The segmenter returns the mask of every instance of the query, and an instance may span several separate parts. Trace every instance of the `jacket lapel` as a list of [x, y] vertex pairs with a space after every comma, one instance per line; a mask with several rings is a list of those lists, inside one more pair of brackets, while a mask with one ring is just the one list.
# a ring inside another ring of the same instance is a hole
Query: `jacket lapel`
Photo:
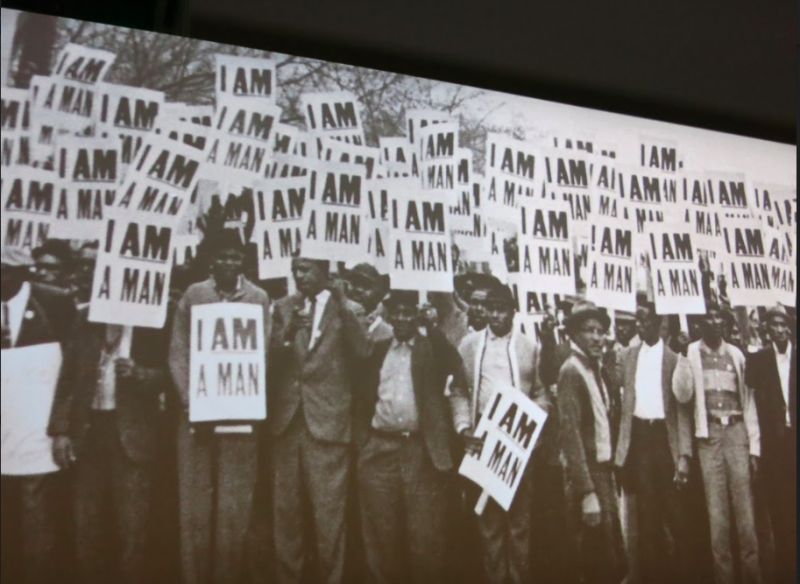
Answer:
[[[339, 306], [337, 302], [331, 294], [326, 303], [320, 320], [319, 329], [319, 333], [308, 352], [309, 355], [314, 352], [321, 343], [321, 341], [327, 329], [330, 325], [333, 319], [335, 311], [338, 310]], [[308, 334], [313, 335], [313, 330]]]
[[427, 377], [425, 374], [427, 366], [427, 340], [418, 335], [415, 340], [412, 350], [411, 366], [413, 387], [418, 409], [421, 413], [421, 405], [424, 394], [424, 382]]
[[663, 350], [661, 383], [663, 404], [665, 415], [669, 420], [669, 414], [671, 410], [669, 396], [671, 392], [671, 380], [670, 373], [669, 350], [665, 343]]
[[15, 347], [22, 347], [53, 342], [55, 342], [55, 338], [53, 334], [48, 320], [41, 306], [31, 294], [25, 308], [20, 326], [20, 330]]
[[629, 412], [632, 417], [636, 404], [636, 375], [641, 348], [641, 344], [634, 348], [635, 353], [632, 358], [628, 359], [625, 365], [625, 377], [624, 382], [625, 394], [623, 400], [626, 414]]

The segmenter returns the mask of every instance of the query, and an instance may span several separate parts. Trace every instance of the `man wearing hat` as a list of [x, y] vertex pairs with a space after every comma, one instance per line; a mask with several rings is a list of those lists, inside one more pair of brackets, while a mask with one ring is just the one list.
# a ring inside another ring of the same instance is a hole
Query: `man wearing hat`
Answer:
[[[747, 386], [745, 375], [745, 358], [741, 351], [724, 341], [725, 321], [720, 305], [709, 303], [706, 308], [702, 339], [688, 346], [687, 358], [679, 361], [674, 380], [675, 395], [681, 403], [694, 403], [694, 423], [697, 448], [709, 517], [715, 578], [718, 583], [734, 583], [734, 568], [731, 553], [731, 524], [736, 525], [743, 581], [748, 584], [761, 582], [758, 543], [755, 526], [752, 481], [755, 477], [761, 452], [759, 422], [753, 390]], [[731, 522], [731, 508], [735, 522]]]
[[630, 347], [635, 347], [641, 344], [641, 340], [637, 332], [637, 315], [626, 311], [616, 311], [615, 316], [615, 340], [614, 351], [618, 354], [624, 349]]
[[[3, 543], [2, 554], [3, 575], [9, 575], [12, 582], [21, 575], [26, 581], [38, 583], [48, 582], [55, 577], [53, 558], [55, 541], [54, 537], [53, 492], [57, 479], [51, 474], [16, 476], [2, 474], [2, 509], [0, 516]], [[4, 247], [0, 259], [0, 299], [2, 311], [2, 351], [57, 342], [61, 337], [50, 319], [52, 313], [48, 298], [37, 293], [31, 283], [33, 261], [29, 253], [24, 249]], [[23, 574], [15, 575], [8, 571], [15, 564], [21, 564]], [[24, 392], [26, 387], [14, 387], [7, 390]]]
[[797, 359], [792, 320], [783, 306], [777, 305], [766, 312], [766, 324], [772, 344], [759, 352], [748, 355], [746, 367], [746, 383], [754, 391], [761, 436], [761, 472], [773, 529], [776, 558], [776, 574], [778, 582], [796, 582], [796, 502], [797, 386], [796, 369]]
[[610, 317], [591, 302], [579, 301], [573, 307], [565, 323], [572, 347], [572, 353], [561, 368], [558, 381], [558, 402], [561, 444], [566, 463], [568, 490], [572, 497], [571, 505], [580, 510], [579, 524], [575, 527], [579, 543], [579, 563], [584, 582], [612, 583], [621, 581], [625, 573], [625, 563], [618, 505], [613, 469], [613, 461], [618, 425], [619, 400], [618, 391], [602, 364], [605, 336], [610, 325]]
[[303, 531], [304, 522], [314, 523], [316, 552], [321, 581], [330, 584], [341, 582], [343, 575], [346, 536], [347, 494], [352, 454], [354, 377], [360, 363], [368, 355], [370, 344], [363, 322], [364, 310], [359, 304], [347, 299], [341, 285], [330, 278], [328, 262], [301, 257], [293, 259], [291, 268], [298, 292], [276, 302], [273, 344], [274, 383], [270, 390], [270, 429], [272, 438], [274, 536], [276, 547], [278, 583], [301, 582], [304, 576], [305, 559], [309, 550]]
[[393, 291], [384, 302], [394, 337], [376, 343], [365, 366], [365, 387], [356, 400], [356, 441], [358, 448], [357, 480], [368, 572], [373, 582], [412, 582], [437, 583], [445, 580], [445, 520], [448, 501], [449, 472], [455, 467], [449, 406], [444, 394], [448, 376], [459, 374], [457, 368], [451, 367], [448, 353], [453, 350], [441, 335], [424, 336], [419, 333], [417, 304], [418, 293], [410, 291]]
[[355, 302], [359, 303], [364, 309], [367, 329], [370, 339], [375, 342], [393, 338], [392, 328], [384, 319], [385, 314], [380, 301], [385, 297], [388, 287], [388, 278], [380, 274], [375, 267], [367, 263], [360, 263], [347, 273], [348, 285], [348, 297]]
[[176, 310], [169, 348], [169, 365], [182, 409], [178, 424], [178, 460], [182, 583], [187, 584], [238, 581], [244, 576], [246, 537], [251, 518], [258, 467], [256, 424], [190, 423], [188, 417], [190, 401], [190, 343], [192, 307], [215, 303], [241, 303], [262, 306], [265, 347], [265, 353], [269, 346], [271, 330], [270, 300], [263, 290], [244, 277], [245, 248], [237, 231], [227, 229], [206, 237], [204, 243], [209, 251], [211, 277], [187, 288]]
[[[478, 422], [496, 388], [515, 388], [549, 411], [549, 399], [538, 375], [539, 357], [538, 347], [527, 337], [519, 333], [513, 326], [516, 309], [516, 301], [509, 287], [498, 284], [487, 291], [485, 303], [488, 325], [484, 330], [471, 333], [462, 340], [459, 349], [463, 362], [463, 373], [459, 383], [454, 383], [451, 401], [455, 429], [462, 438], [467, 450], [480, 449], [480, 440], [473, 436]], [[507, 582], [518, 583], [528, 581], [530, 568], [531, 486], [532, 465], [529, 464], [509, 511], [505, 512], [495, 501], [490, 500], [478, 521], [483, 551], [483, 565], [488, 582], [500, 584]]]
[[[673, 392], [672, 381], [679, 358], [660, 337], [662, 319], [656, 313], [654, 304], [644, 301], [637, 310], [637, 328], [641, 344], [621, 350], [617, 365], [622, 396], [620, 428], [614, 463], [625, 479], [626, 492], [636, 496], [635, 514], [643, 582], [678, 582], [689, 576], [686, 524], [686, 514], [679, 492], [687, 483], [689, 472], [689, 460], [692, 455], [691, 412], [687, 406], [678, 403]], [[664, 537], [669, 532], [676, 552], [672, 558], [668, 554], [668, 542]]]

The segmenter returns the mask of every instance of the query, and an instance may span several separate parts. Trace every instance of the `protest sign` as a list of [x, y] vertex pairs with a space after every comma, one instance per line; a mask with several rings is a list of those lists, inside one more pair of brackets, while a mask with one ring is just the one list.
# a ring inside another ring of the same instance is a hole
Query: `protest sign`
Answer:
[[727, 279], [727, 294], [732, 306], [772, 305], [775, 301], [772, 291], [772, 282], [770, 274], [770, 262], [767, 255], [767, 242], [758, 220], [751, 218], [745, 219], [734, 219], [726, 218], [722, 226], [724, 246], [723, 262], [725, 275]]
[[42, 121], [46, 120], [53, 124], [60, 130], [82, 133], [92, 129], [96, 120], [99, 100], [98, 87], [77, 81], [72, 81], [50, 77], [34, 76], [31, 81], [32, 98], [31, 103], [33, 119], [42, 117]]
[[705, 174], [711, 194], [711, 199], [722, 214], [722, 217], [736, 219], [748, 219], [751, 215], [747, 193], [746, 176], [742, 173], [715, 171], [707, 171]]
[[433, 124], [420, 129], [416, 145], [419, 163], [419, 169], [423, 188], [431, 190], [437, 189], [452, 190], [456, 188], [456, 178], [457, 162], [455, 154], [458, 143], [458, 124], [454, 122], [445, 122], [447, 123]]
[[469, 232], [473, 227], [473, 210], [477, 211], [477, 207], [480, 203], [480, 182], [473, 180], [472, 157], [472, 150], [459, 147], [456, 151], [456, 179], [457, 187], [456, 200], [449, 206], [448, 211], [450, 218], [450, 226], [454, 233], [464, 230]]
[[610, 309], [634, 312], [636, 308], [635, 262], [633, 245], [634, 233], [632, 222], [621, 220], [613, 221], [607, 218], [596, 218], [592, 226], [592, 239], [588, 254], [588, 271], [586, 298], [599, 306]]
[[419, 131], [423, 128], [442, 123], [457, 122], [457, 118], [442, 111], [425, 109], [408, 109], [406, 112], [406, 121], [407, 139], [412, 145], [416, 146], [419, 138]]
[[252, 240], [257, 244], [258, 256], [259, 278], [264, 279], [291, 276], [291, 259], [299, 256], [302, 245], [303, 210], [309, 196], [310, 176], [302, 176], [254, 182], [255, 223]]
[[549, 292], [561, 294], [576, 294], [576, 285], [573, 262], [573, 246], [571, 230], [571, 211], [569, 205], [563, 201], [540, 200], [531, 205], [524, 205], [520, 208], [519, 267], [521, 275], [541, 282]]
[[27, 166], [16, 166], [3, 171], [1, 198], [2, 218], [0, 240], [3, 246], [22, 248], [29, 251], [42, 245], [50, 236], [50, 231], [61, 195], [59, 182], [56, 173]]
[[481, 417], [474, 435], [484, 440], [480, 454], [465, 454], [458, 472], [478, 485], [505, 510], [509, 510], [522, 479], [531, 454], [534, 449], [547, 418], [547, 413], [520, 391], [512, 387], [504, 387], [496, 389]]
[[674, 140], [649, 136], [642, 136], [639, 141], [639, 163], [641, 167], [666, 173], [675, 174], [679, 172], [683, 167], [683, 162], [679, 155], [678, 146], [677, 142]]
[[274, 104], [276, 100], [277, 79], [276, 74], [276, 62], [270, 59], [222, 54], [216, 54], [215, 59], [216, 68], [215, 85], [217, 100], [222, 96], [228, 95], [240, 98], [254, 98]]
[[367, 224], [369, 228], [367, 251], [368, 256], [381, 274], [387, 274], [391, 271], [387, 254], [387, 248], [389, 244], [389, 188], [393, 181], [382, 179], [374, 179], [366, 181], [368, 204]]
[[303, 93], [300, 98], [308, 132], [317, 140], [317, 153], [322, 147], [318, 140], [325, 137], [357, 145], [364, 145], [365, 141], [360, 112], [361, 106], [356, 96], [349, 92], [329, 92], [325, 93]]
[[320, 140], [321, 146], [320, 159], [327, 162], [357, 164], [362, 165], [366, 168], [365, 178], [370, 179], [374, 178], [380, 159], [380, 149], [360, 145], [350, 144], [330, 138], [323, 138]]
[[162, 328], [166, 319], [175, 231], [172, 221], [164, 217], [145, 213], [129, 213], [110, 208], [105, 233], [98, 256], [93, 278], [88, 321], [131, 326]]
[[796, 211], [797, 207], [796, 188], [786, 185], [778, 185], [759, 182], [755, 182], [752, 189], [753, 196], [750, 206], [752, 214], [760, 220], [765, 227], [780, 229], [792, 233], [796, 233]]
[[28, 91], [21, 89], [6, 87], [1, 87], [0, 92], [1, 101], [0, 114], [2, 132], [0, 135], [2, 142], [0, 153], [0, 166], [8, 167], [13, 165], [28, 164], [30, 159], [30, 104]]
[[[212, 131], [210, 127], [190, 122], [173, 119], [165, 119], [165, 116], [160, 116], [155, 130], [155, 134], [186, 145], [204, 152], [209, 137]], [[137, 156], [141, 149], [136, 149]], [[143, 136], [141, 142], [145, 141]], [[137, 144], [141, 141], [137, 139]]]
[[699, 260], [692, 239], [691, 226], [683, 223], [661, 223], [648, 226], [647, 233], [650, 266], [653, 282], [653, 291], [657, 314], [665, 315], [672, 314], [705, 314], [705, 299], [699, 266]]
[[675, 221], [679, 212], [678, 201], [678, 177], [657, 170], [645, 169], [637, 166], [617, 164], [620, 194], [621, 198], [625, 200], [630, 217], [634, 222], [637, 234], [645, 234], [655, 223], [662, 223], [666, 220]]
[[273, 149], [273, 155], [289, 155], [293, 154], [298, 142], [300, 132], [299, 129], [288, 124], [277, 122], [273, 134], [274, 138]]
[[140, 149], [147, 134], [154, 131], [159, 121], [159, 114], [163, 106], [165, 98], [163, 92], [114, 84], [104, 83], [99, 85], [100, 95], [100, 104], [97, 133], [101, 137], [118, 137], [122, 142], [121, 163], [124, 169], [133, 162]]
[[309, 195], [303, 210], [303, 246], [302, 253], [303, 257], [336, 261], [366, 261], [368, 237], [364, 223], [367, 210], [365, 185], [366, 177], [366, 167], [358, 164], [330, 163], [318, 163], [317, 167], [310, 174]]
[[721, 243], [722, 231], [719, 210], [717, 206], [715, 192], [712, 188], [704, 172], [686, 172], [683, 179], [684, 217], [686, 223], [692, 224], [692, 236], [694, 244], [701, 250], [708, 251], [715, 250]]
[[97, 138], [70, 136], [61, 136], [57, 139], [56, 156], [56, 170], [62, 186], [64, 197], [59, 203], [50, 232], [51, 237], [70, 239], [98, 239], [102, 236], [105, 225], [105, 209], [114, 204], [121, 175], [121, 140], [117, 138]]
[[314, 159], [291, 154], [276, 154], [267, 166], [265, 170], [265, 178], [269, 179], [284, 178], [307, 175], [312, 168], [316, 168], [318, 164]]
[[534, 281], [529, 278], [517, 273], [509, 275], [509, 284], [518, 303], [519, 319], [526, 335], [537, 341], [541, 340], [541, 326], [548, 314], [555, 316], [558, 312], [558, 308], [566, 296], [541, 290], [547, 286], [542, 286], [541, 282]]
[[162, 115], [159, 116], [159, 120], [174, 120], [204, 126], [210, 128], [213, 124], [215, 109], [213, 106], [197, 105], [193, 105], [182, 103], [166, 102], [161, 109]]
[[96, 85], [102, 81], [116, 58], [115, 53], [72, 43], [68, 43], [61, 51], [56, 59], [52, 74], [53, 78], [59, 78], [69, 81], [87, 85]]
[[394, 179], [395, 188], [390, 188], [390, 244], [389, 249], [391, 288], [427, 291], [453, 292], [453, 269], [451, 239], [446, 209], [448, 203], [446, 194], [440, 191], [422, 191], [413, 179]]
[[180, 266], [188, 266], [197, 256], [197, 248], [201, 241], [200, 234], [180, 234], [174, 236], [175, 243], [174, 264]]
[[191, 198], [200, 176], [203, 153], [197, 149], [155, 134], [150, 134], [134, 163], [129, 169], [112, 207], [142, 217], [152, 216], [168, 218], [174, 226], [190, 204]]
[[618, 176], [614, 160], [607, 158], [595, 157], [592, 163], [591, 179], [593, 187], [590, 192], [591, 196], [591, 208], [595, 210], [595, 214], [597, 218], [622, 219], [629, 219], [629, 214], [626, 202], [621, 196], [619, 188]]
[[252, 179], [257, 175], [263, 176], [273, 151], [274, 143], [274, 128], [280, 118], [281, 108], [255, 100], [243, 100], [224, 95], [220, 97], [213, 124], [213, 130], [206, 144], [205, 155], [206, 168], [204, 170], [207, 178], [213, 178], [215, 173], [223, 173], [227, 176], [237, 176], [245, 180]]
[[555, 200], [562, 200], [569, 205], [571, 216], [571, 225], [574, 236], [588, 239], [591, 234], [591, 215], [592, 211], [591, 202], [591, 157], [578, 149], [544, 149], [544, 162], [546, 182], [545, 191], [545, 196]]
[[189, 415], [190, 422], [206, 422], [240, 420], [263, 420], [267, 417], [266, 402], [266, 343], [264, 327], [264, 310], [261, 305], [241, 303], [214, 303], [193, 306], [191, 312], [191, 333]]
[[53, 400], [62, 362], [61, 348], [57, 342], [9, 349], [4, 349], [0, 352], [1, 364], [0, 430], [2, 434], [0, 472], [4, 475], [33, 475], [51, 473], [59, 470], [52, 457], [52, 441], [47, 432]]
[[381, 154], [380, 160], [380, 164], [386, 168], [387, 177], [394, 178], [417, 176], [419, 173], [416, 167], [417, 161], [413, 150], [413, 146], [408, 139], [400, 137], [380, 137], [379, 141]]
[[796, 233], [768, 228], [764, 232], [768, 245], [768, 257], [770, 264], [771, 283], [776, 301], [786, 306], [796, 307], [796, 274], [797, 268], [796, 245]]
[[524, 200], [540, 197], [543, 191], [545, 171], [541, 150], [528, 143], [498, 133], [488, 133], [487, 139], [485, 191], [484, 203], [487, 209], [487, 221], [502, 221], [516, 226], [519, 220], [518, 208]]

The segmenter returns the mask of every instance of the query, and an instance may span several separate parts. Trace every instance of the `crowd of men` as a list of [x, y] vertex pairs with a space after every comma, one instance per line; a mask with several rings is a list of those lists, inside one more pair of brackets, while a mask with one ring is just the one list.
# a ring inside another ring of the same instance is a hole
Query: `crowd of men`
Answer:
[[[510, 289], [488, 274], [459, 275], [454, 294], [431, 294], [424, 305], [418, 292], [390, 289], [388, 279], [369, 264], [331, 270], [329, 262], [296, 257], [292, 264], [294, 292], [278, 299], [280, 287], [249, 279], [248, 253], [235, 230], [206, 236], [198, 270], [175, 270], [168, 326], [156, 329], [99, 324], [86, 319], [97, 245], [52, 240], [30, 253], [17, 249], [2, 250], [2, 349], [60, 342], [63, 360], [48, 429], [59, 474], [2, 477], [3, 576], [26, 582], [74, 581], [87, 583], [177, 581], [188, 583], [291, 582], [535, 582], [735, 582], [796, 581], [796, 353], [795, 318], [780, 306], [765, 309], [761, 351], [748, 352], [727, 309], [713, 303], [682, 332], [659, 315], [644, 296], [635, 314], [613, 314], [577, 297], [558, 307], [566, 318], [547, 317], [537, 343], [515, 325], [516, 300]], [[193, 306], [223, 302], [262, 305], [267, 354], [268, 419], [262, 423], [193, 423], [189, 422], [190, 319]], [[508, 512], [492, 500], [478, 517], [474, 511], [478, 490], [456, 473], [462, 457], [482, 449], [475, 429], [495, 388], [520, 390], [550, 415]]]

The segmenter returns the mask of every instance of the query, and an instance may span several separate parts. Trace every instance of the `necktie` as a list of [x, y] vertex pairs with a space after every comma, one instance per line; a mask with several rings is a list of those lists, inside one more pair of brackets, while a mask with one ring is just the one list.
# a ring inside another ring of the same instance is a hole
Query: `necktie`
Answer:
[[8, 305], [6, 302], [2, 302], [2, 349], [7, 349], [12, 347], [12, 341], [10, 323], [10, 313]]

